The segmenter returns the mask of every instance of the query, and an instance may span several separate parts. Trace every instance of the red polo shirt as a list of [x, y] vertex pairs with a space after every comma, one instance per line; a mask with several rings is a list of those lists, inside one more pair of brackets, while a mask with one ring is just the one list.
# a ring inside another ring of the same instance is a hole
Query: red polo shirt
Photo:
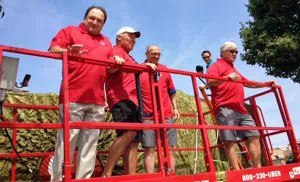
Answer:
[[[108, 75], [106, 82], [106, 91], [108, 104], [110, 108], [111, 109], [112, 109], [114, 105], [118, 102], [122, 100], [130, 100], [136, 104], [138, 107], [138, 102], [137, 95], [135, 78], [134, 73], [129, 73], [119, 70], [116, 72]], [[127, 63], [136, 63], [132, 57], [122, 48], [118, 45], [113, 46], [113, 51], [112, 55], [116, 55], [123, 58]]]
[[[165, 118], [170, 118], [173, 116], [170, 95], [174, 94], [176, 91], [170, 73], [163, 72], [159, 72], [159, 77], [158, 84], [160, 93], [162, 98], [162, 102], [159, 104], [162, 104], [164, 109]], [[141, 85], [142, 89], [143, 107], [143, 111], [145, 116], [151, 116], [153, 113], [150, 83], [149, 77], [149, 73], [147, 72], [143, 72], [140, 76]], [[157, 64], [158, 68], [167, 68], [166, 66], [161, 64]], [[150, 75], [154, 76], [153, 74]]]
[[[225, 106], [232, 109], [237, 112], [244, 113], [242, 114], [247, 114], [248, 112], [244, 105], [245, 101], [244, 100], [244, 87], [242, 83], [231, 82], [227, 81], [229, 82], [225, 82], [218, 86], [212, 86], [210, 87], [212, 96], [212, 103], [216, 112], [217, 112], [219, 107], [224, 106]], [[236, 73], [240, 76], [239, 81], [242, 80], [247, 81], [247, 79], [240, 74], [235, 68], [233, 64], [229, 63], [222, 59], [218, 59], [216, 63], [209, 67], [207, 71], [207, 75], [214, 76], [222, 77], [227, 75], [231, 73]]]
[[[84, 63], [74, 62], [70, 61], [68, 65], [69, 96], [71, 102], [105, 105], [104, 88], [104, 84], [106, 76], [106, 67], [97, 65]], [[50, 47], [59, 46], [62, 48], [66, 48], [74, 44], [83, 44], [83, 49], [87, 49], [88, 51], [85, 55], [89, 56], [92, 58], [103, 60], [107, 60], [111, 56], [112, 50], [112, 46], [108, 38], [101, 34], [97, 35], [93, 35], [88, 33], [82, 22], [79, 26], [70, 26], [60, 30], [56, 36], [52, 40]], [[61, 84], [60, 94], [60, 98], [59, 102], [63, 104], [63, 89]]]

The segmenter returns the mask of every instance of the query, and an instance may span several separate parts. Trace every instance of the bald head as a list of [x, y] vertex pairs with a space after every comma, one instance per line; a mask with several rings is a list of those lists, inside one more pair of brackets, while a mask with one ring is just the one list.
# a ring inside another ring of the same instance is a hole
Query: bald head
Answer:
[[159, 47], [155, 45], [151, 45], [147, 46], [145, 55], [146, 55], [147, 60], [145, 61], [148, 62], [156, 64], [158, 63], [160, 58], [161, 52]]

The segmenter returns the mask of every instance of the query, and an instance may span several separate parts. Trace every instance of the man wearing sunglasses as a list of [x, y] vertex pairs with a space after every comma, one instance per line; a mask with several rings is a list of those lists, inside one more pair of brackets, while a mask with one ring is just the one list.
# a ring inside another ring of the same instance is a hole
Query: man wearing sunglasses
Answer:
[[201, 53], [202, 59], [205, 61], [207, 70], [208, 68], [208, 67], [212, 65], [214, 62], [215, 64], [215, 60], [212, 60], [211, 57], [211, 52], [209, 50], [205, 50]]
[[[232, 126], [255, 126], [255, 123], [251, 116], [244, 105], [244, 86], [252, 88], [259, 88], [260, 86], [249, 84], [238, 83], [235, 81], [247, 81], [247, 79], [238, 72], [234, 66], [234, 62], [236, 59], [238, 53], [237, 46], [234, 42], [225, 42], [221, 47], [220, 51], [221, 57], [218, 61], [208, 68], [206, 75], [227, 78], [231, 81], [226, 81], [215, 79], [207, 79], [207, 83], [210, 87], [212, 96], [212, 102], [218, 123], [221, 125]], [[261, 167], [261, 151], [259, 139], [259, 132], [256, 130], [220, 130], [220, 135], [225, 145], [225, 153], [226, 155], [232, 170], [238, 170], [242, 168], [239, 165], [239, 160], [234, 148], [235, 141], [245, 138], [249, 139], [249, 147], [248, 147], [254, 167]], [[270, 81], [266, 84], [274, 85], [274, 81]]]

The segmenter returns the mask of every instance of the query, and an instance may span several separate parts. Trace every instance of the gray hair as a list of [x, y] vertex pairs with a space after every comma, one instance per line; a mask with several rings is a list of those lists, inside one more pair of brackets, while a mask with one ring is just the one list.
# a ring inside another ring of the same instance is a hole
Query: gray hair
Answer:
[[150, 44], [152, 45], [148, 45], [146, 48], [146, 53], [148, 53], [149, 49], [152, 47], [156, 47], [160, 49], [160, 47], [154, 44]]
[[220, 54], [222, 57], [222, 53], [230, 49], [237, 49], [237, 46], [235, 42], [231, 41], [229, 41], [225, 42], [221, 47], [220, 50]]
[[117, 45], [119, 44], [119, 39], [117, 38], [122, 37], [123, 37], [123, 34], [125, 33], [117, 35], [115, 40]]

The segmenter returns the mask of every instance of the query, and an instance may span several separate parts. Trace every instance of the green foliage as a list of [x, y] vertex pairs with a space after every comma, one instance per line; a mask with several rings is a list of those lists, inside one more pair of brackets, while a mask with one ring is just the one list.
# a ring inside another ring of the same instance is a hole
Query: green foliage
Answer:
[[300, 84], [300, 8], [300, 0], [249, 0], [249, 4], [247, 6], [249, 14], [253, 19], [241, 25], [240, 34], [245, 52], [241, 57], [245, 61], [249, 64], [253, 65], [257, 64], [265, 68], [268, 75], [272, 75], [276, 77], [289, 78], [295, 82]]
[[[39, 130], [37, 129], [18, 129], [17, 142], [16, 148], [18, 152], [52, 152], [54, 149], [54, 144], [56, 137], [56, 130], [44, 129]], [[37, 94], [15, 93], [8, 93], [5, 103], [17, 103], [37, 105], [58, 105], [58, 98], [56, 94]], [[58, 111], [44, 110], [23, 109], [21, 110], [17, 110], [17, 118], [18, 122], [31, 123], [54, 123], [58, 121]], [[5, 160], [0, 160], [0, 181], [8, 181], [11, 167], [11, 159]], [[12, 151], [12, 148], [3, 128], [0, 132], [0, 143], [1, 153], [7, 153]], [[25, 180], [32, 179], [32, 174], [30, 174], [22, 164], [17, 160], [17, 180]], [[33, 169], [35, 172], [38, 171], [38, 167], [41, 160], [41, 158], [22, 158], [29, 168]], [[4, 114], [5, 118], [12, 122], [13, 109], [8, 108], [4, 108]], [[7, 129], [10, 136], [12, 136], [12, 129]]]
[[5, 13], [4, 12], [4, 7], [2, 5], [2, 1], [0, 0], [0, 19], [4, 17]]
[[[17, 142], [17, 151], [21, 153], [28, 152], [50, 152], [54, 151], [56, 136], [56, 130], [50, 129], [18, 129]], [[196, 152], [198, 156], [195, 164], [196, 151], [181, 151], [175, 153], [176, 161], [176, 174], [189, 174], [206, 172], [205, 162], [204, 157], [207, 155], [201, 151]], [[19, 94], [13, 93], [8, 94], [5, 103], [15, 103], [37, 105], [58, 105], [58, 96], [55, 94], [35, 94], [23, 93]], [[35, 123], [54, 123], [58, 122], [58, 111], [25, 109], [23, 110], [18, 110], [18, 122]], [[202, 139], [200, 130], [182, 129], [178, 129], [178, 141], [177, 148], [192, 148], [196, 146], [199, 147], [203, 147]], [[179, 111], [182, 113], [195, 114], [196, 110], [195, 98], [178, 91], [177, 95]], [[97, 149], [100, 151], [107, 151], [114, 140], [116, 136], [114, 130], [101, 130], [99, 137]], [[0, 159], [0, 181], [7, 181], [10, 179], [11, 159]], [[219, 171], [229, 170], [228, 165], [226, 161], [219, 150], [211, 150], [215, 163], [216, 169]], [[4, 130], [0, 130], [0, 153], [9, 153], [13, 150], [4, 131]], [[25, 170], [27, 169], [17, 161], [17, 180], [20, 181], [32, 180], [33, 176]], [[25, 162], [34, 172], [38, 172], [42, 158], [22, 158]], [[180, 124], [190, 124], [197, 125], [197, 117], [182, 117], [177, 123]], [[211, 145], [215, 145], [217, 142], [217, 135], [215, 130], [209, 130], [208, 132]], [[143, 174], [143, 152], [140, 152], [138, 159], [138, 172]], [[4, 108], [4, 116], [10, 121], [12, 121], [13, 110], [9, 108]], [[120, 160], [115, 168], [114, 175], [123, 174], [122, 161]], [[96, 157], [101, 161], [103, 166], [106, 162], [107, 154], [101, 154]], [[205, 121], [209, 124], [213, 124], [210, 115], [205, 115]], [[106, 122], [112, 122], [111, 114], [106, 114]], [[202, 106], [203, 112], [209, 110], [203, 101]], [[11, 136], [12, 132], [11, 129], [8, 129]], [[197, 143], [196, 140], [196, 131], [197, 133]]]

